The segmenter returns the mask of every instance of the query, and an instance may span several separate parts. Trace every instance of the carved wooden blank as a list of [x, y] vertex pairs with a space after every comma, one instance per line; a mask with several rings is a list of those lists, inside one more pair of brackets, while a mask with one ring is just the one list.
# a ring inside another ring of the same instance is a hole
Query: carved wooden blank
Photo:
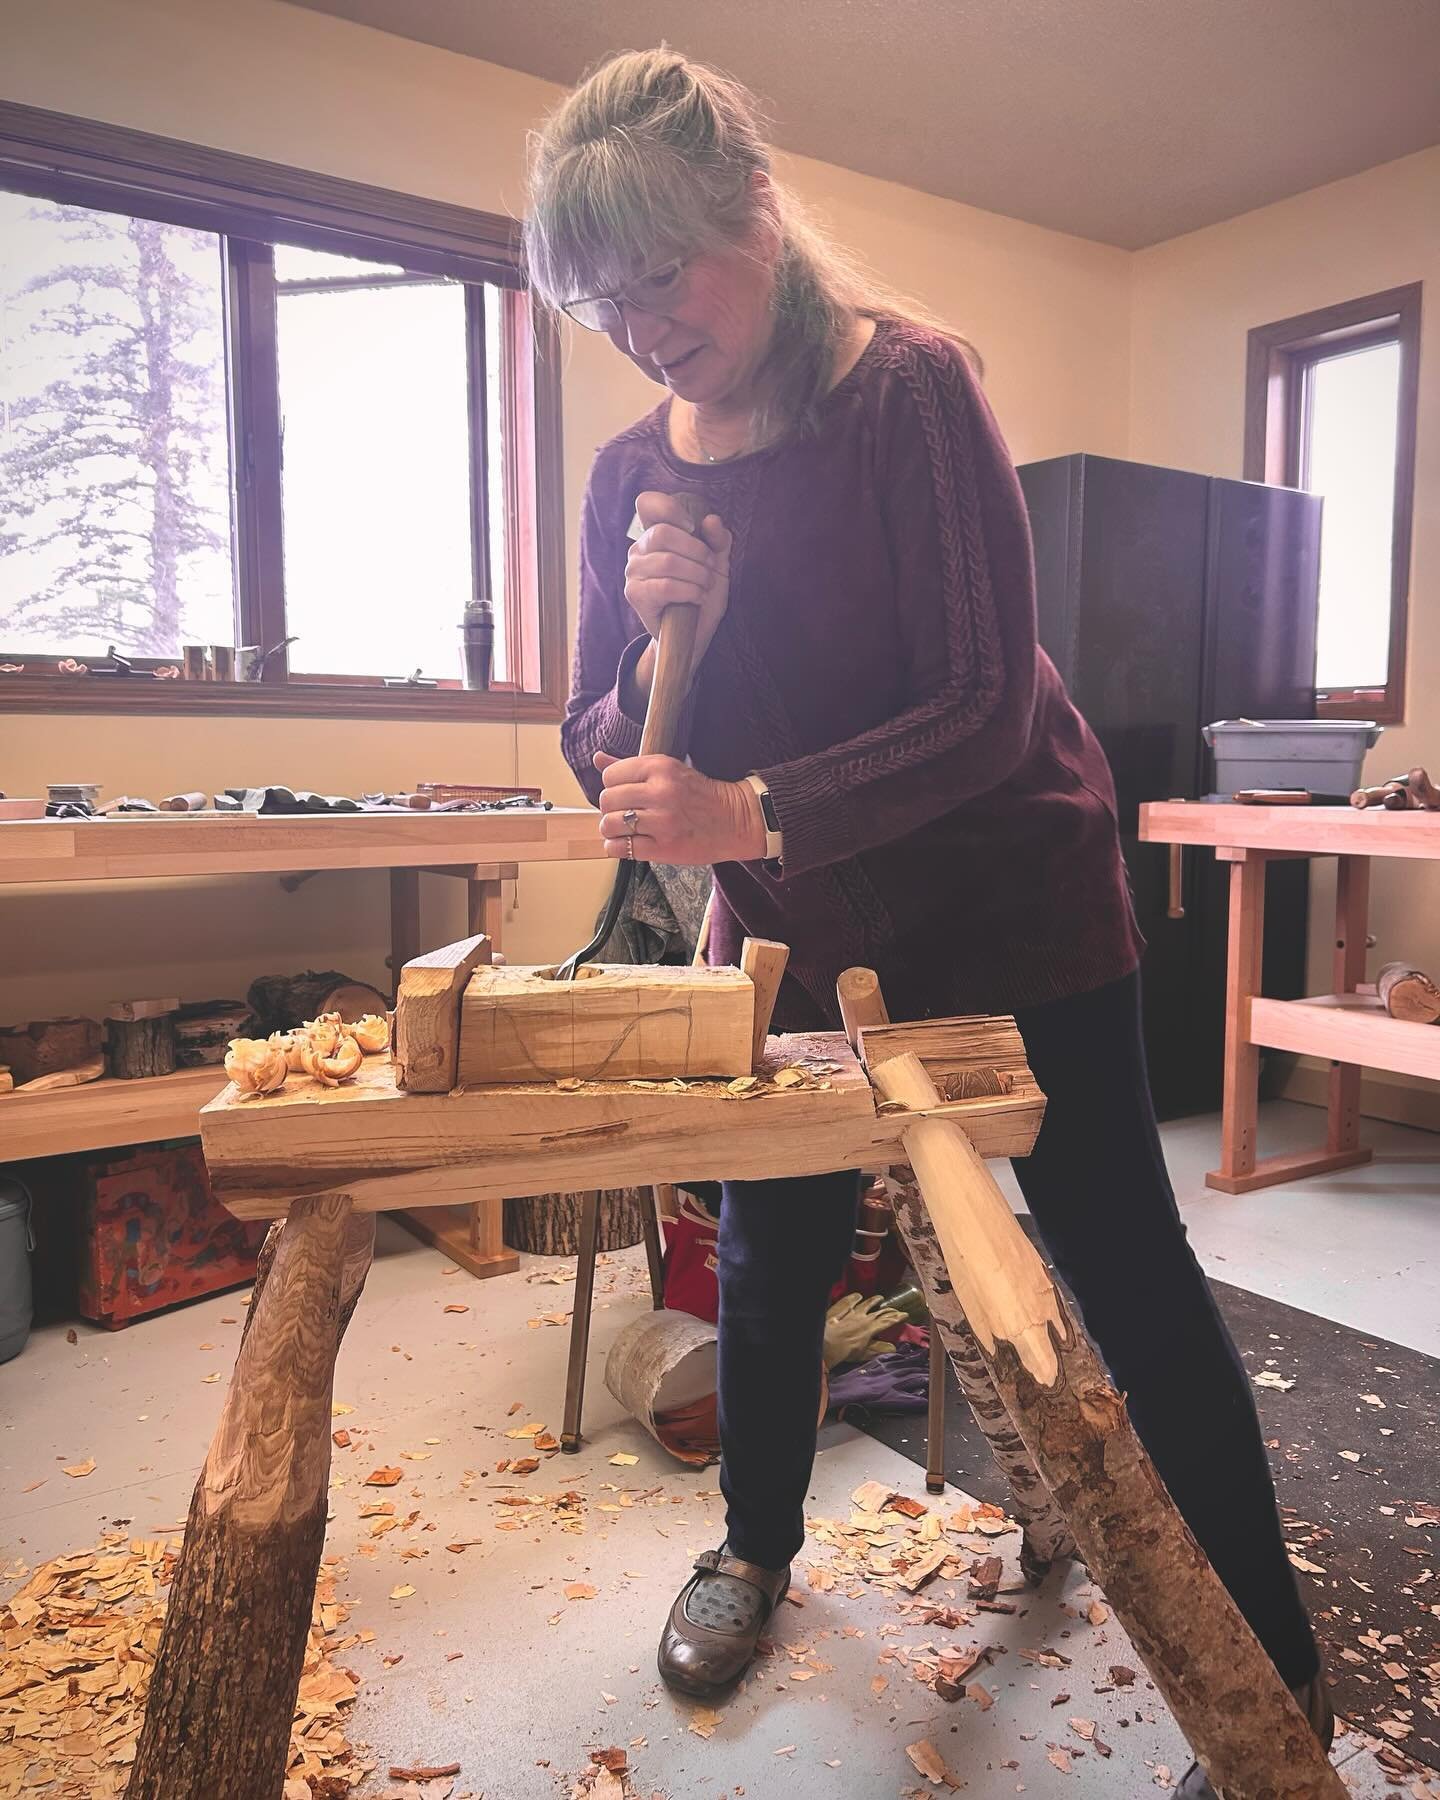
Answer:
[[472, 975], [462, 999], [458, 1080], [460, 1084], [519, 1082], [571, 1077], [614, 1080], [743, 1075], [750, 1071], [754, 992], [750, 978], [737, 969], [627, 965], [584, 965], [573, 982], [556, 982], [547, 968], [481, 967]]

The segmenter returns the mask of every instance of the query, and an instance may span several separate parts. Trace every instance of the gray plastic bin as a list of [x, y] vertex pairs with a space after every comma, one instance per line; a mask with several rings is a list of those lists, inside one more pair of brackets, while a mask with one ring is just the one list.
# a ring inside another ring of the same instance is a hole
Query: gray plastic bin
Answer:
[[34, 1245], [30, 1224], [31, 1198], [25, 1186], [13, 1176], [0, 1171], [0, 1363], [19, 1355], [27, 1342], [33, 1315], [30, 1258]]
[[1364, 755], [1378, 740], [1384, 727], [1370, 721], [1332, 720], [1241, 720], [1218, 721], [1203, 728], [1203, 737], [1215, 754], [1215, 796], [1228, 798], [1234, 793], [1254, 789], [1306, 789], [1318, 796], [1346, 798], [1361, 785]]

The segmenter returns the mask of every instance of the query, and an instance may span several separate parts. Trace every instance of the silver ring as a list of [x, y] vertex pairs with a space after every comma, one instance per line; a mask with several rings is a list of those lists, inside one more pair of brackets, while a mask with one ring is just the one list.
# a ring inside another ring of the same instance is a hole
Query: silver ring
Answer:
[[638, 812], [632, 808], [623, 812], [621, 816], [624, 823], [630, 830], [632, 834], [638, 822]]

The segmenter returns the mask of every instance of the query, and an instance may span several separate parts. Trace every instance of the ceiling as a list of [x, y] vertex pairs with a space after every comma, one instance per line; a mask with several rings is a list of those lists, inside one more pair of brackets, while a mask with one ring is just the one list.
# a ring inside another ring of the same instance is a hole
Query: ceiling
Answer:
[[1140, 248], [1440, 142], [1440, 0], [721, 0], [294, 0], [299, 5], [568, 84], [612, 51], [668, 42], [739, 77], [762, 95], [782, 147], [1026, 221], [1127, 248]]

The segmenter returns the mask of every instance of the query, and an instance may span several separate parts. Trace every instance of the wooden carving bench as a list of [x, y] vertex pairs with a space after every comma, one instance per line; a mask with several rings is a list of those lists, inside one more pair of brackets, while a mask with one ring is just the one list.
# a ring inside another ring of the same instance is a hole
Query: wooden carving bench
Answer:
[[214, 1191], [238, 1217], [283, 1219], [266, 1241], [234, 1373], [194, 1496], [154, 1670], [127, 1800], [278, 1800], [326, 1522], [334, 1357], [368, 1272], [377, 1210], [688, 1179], [771, 1178], [849, 1168], [887, 1169], [900, 1223], [947, 1354], [1010, 1481], [1030, 1574], [1078, 1546], [1225, 1800], [1342, 1800], [1345, 1792], [1283, 1685], [1165, 1494], [1116, 1394], [982, 1160], [1029, 1153], [1044, 1109], [1013, 1020], [979, 1018], [888, 1024], [874, 975], [850, 970], [840, 983], [847, 1033], [766, 1037], [785, 948], [749, 943], [741, 970], [614, 970], [565, 986], [542, 971], [490, 970], [482, 938], [407, 964], [398, 996], [393, 1057], [370, 1058], [355, 1081], [326, 1089], [292, 1076], [280, 1093], [242, 1100], [229, 1088], [200, 1115]]

